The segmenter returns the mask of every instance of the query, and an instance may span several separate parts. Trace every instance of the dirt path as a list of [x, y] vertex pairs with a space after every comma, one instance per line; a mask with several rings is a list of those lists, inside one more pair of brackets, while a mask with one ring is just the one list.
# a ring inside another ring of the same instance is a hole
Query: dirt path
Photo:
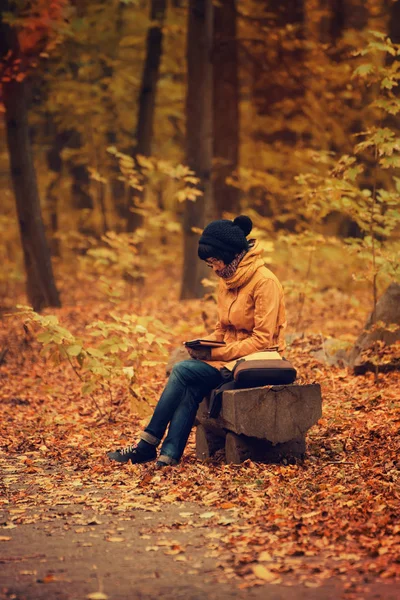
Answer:
[[[147, 512], [136, 510], [123, 517], [107, 519], [103, 516], [89, 515], [77, 505], [57, 507], [49, 514], [54, 520], [2, 530], [2, 537], [12, 538], [1, 543], [0, 567], [1, 577], [1, 598], [18, 600], [49, 599], [66, 600], [84, 598], [95, 592], [102, 592], [111, 600], [146, 599], [184, 599], [196, 600], [202, 598], [217, 599], [222, 598], [233, 599], [246, 598], [280, 600], [336, 599], [342, 596], [343, 582], [332, 580], [319, 589], [309, 589], [303, 586], [288, 587], [290, 579], [279, 585], [266, 584], [246, 589], [240, 589], [240, 581], [235, 577], [229, 582], [229, 573], [220, 573], [218, 558], [213, 557], [222, 525], [210, 526], [201, 506], [184, 503], [167, 506], [162, 512]], [[357, 597], [393, 600], [398, 597], [394, 588], [371, 585], [358, 592]], [[227, 511], [220, 511], [222, 520], [227, 518]]]
[[[23, 507], [24, 523], [18, 525], [18, 509], [11, 507], [0, 514], [0, 600], [77, 600], [88, 598], [99, 600], [163, 599], [167, 600], [233, 599], [294, 600], [335, 600], [339, 598], [355, 598], [395, 600], [398, 596], [394, 585], [372, 584], [354, 587], [338, 579], [327, 580], [321, 587], [312, 588], [297, 584], [289, 574], [284, 576], [279, 584], [249, 585], [226, 566], [225, 558], [220, 546], [220, 540], [232, 519], [245, 519], [229, 510], [213, 510], [200, 504], [184, 502], [176, 502], [159, 507], [148, 506], [143, 509], [115, 510], [100, 514], [87, 507], [87, 503], [61, 501], [53, 506], [30, 507], [28, 513]], [[93, 497], [101, 491], [94, 486], [81, 489], [82, 498]]]

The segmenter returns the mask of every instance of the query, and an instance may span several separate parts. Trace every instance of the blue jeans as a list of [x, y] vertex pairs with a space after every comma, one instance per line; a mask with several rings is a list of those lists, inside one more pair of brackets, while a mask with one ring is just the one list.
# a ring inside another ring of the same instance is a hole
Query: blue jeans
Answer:
[[143, 439], [157, 445], [162, 439], [169, 423], [168, 433], [161, 447], [160, 456], [166, 456], [174, 461], [178, 462], [182, 455], [195, 419], [198, 407], [203, 398], [214, 388], [221, 384], [222, 378], [219, 370], [199, 360], [184, 360], [174, 365], [167, 383], [157, 404], [152, 417], [144, 432]]

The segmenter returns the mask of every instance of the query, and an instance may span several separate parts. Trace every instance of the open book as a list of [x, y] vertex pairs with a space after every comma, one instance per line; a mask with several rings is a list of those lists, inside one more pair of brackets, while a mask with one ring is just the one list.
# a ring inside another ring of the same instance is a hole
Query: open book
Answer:
[[241, 360], [278, 360], [283, 358], [276, 350], [272, 349], [271, 350], [267, 350], [255, 352], [233, 360], [224, 365], [230, 372], [234, 368], [237, 362]]
[[190, 340], [186, 342], [184, 342], [184, 345], [189, 348], [195, 349], [202, 348], [207, 348], [220, 347], [226, 345], [224, 341], [220, 341], [201, 339], [193, 339], [195, 340]]

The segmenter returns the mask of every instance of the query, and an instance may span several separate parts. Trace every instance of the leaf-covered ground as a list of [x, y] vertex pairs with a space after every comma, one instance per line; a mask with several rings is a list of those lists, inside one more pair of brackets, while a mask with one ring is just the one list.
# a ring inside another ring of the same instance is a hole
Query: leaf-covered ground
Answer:
[[[202, 527], [205, 554], [213, 559], [210, 578], [251, 593], [266, 585], [324, 589], [330, 579], [337, 581], [346, 598], [365, 598], [372, 585], [375, 597], [388, 598], [399, 574], [399, 395], [400, 384], [397, 372], [380, 375], [377, 385], [372, 374], [356, 378], [344, 368], [327, 367], [312, 357], [311, 352], [320, 349], [323, 334], [353, 340], [366, 315], [343, 295], [327, 293], [325, 297], [303, 309], [305, 336], [294, 341], [288, 353], [300, 373], [300, 382], [320, 382], [323, 395], [323, 417], [307, 436], [307, 455], [304, 464], [268, 465], [247, 462], [239, 466], [225, 465], [221, 456], [204, 464], [195, 459], [193, 435], [180, 466], [156, 471], [153, 466], [113, 465], [105, 457], [106, 450], [132, 442], [146, 421], [130, 412], [129, 394], [123, 382], [116, 382], [113, 397], [115, 422], [99, 422], [92, 404], [80, 394], [80, 383], [68, 364], [50, 365], [39, 355], [40, 345], [15, 316], [1, 319], [0, 349], [9, 348], [0, 370], [1, 502], [0, 562], [7, 564], [7, 547], [24, 527], [49, 528], [62, 526], [85, 534], [97, 527], [94, 521], [109, 522], [102, 539], [119, 547], [125, 545], [124, 533], [110, 523], [119, 519], [130, 521], [138, 512], [162, 515], [152, 530], [139, 529], [138, 537], [153, 536], [142, 552], [148, 556], [161, 551], [167, 563], [177, 565], [201, 576], [201, 563], [192, 557], [191, 540]], [[170, 340], [177, 344], [198, 328], [204, 306], [201, 302], [176, 302], [176, 288], [143, 302], [133, 299], [131, 307], [122, 303], [114, 309], [124, 314], [128, 309], [157, 316], [170, 327]], [[54, 312], [73, 333], [82, 333], [86, 324], [97, 318], [107, 318], [109, 305], [83, 298]], [[154, 403], [165, 383], [163, 368], [144, 368], [140, 375], [147, 388], [149, 402]], [[79, 507], [79, 519], [74, 519], [74, 510], [63, 511], [64, 506]], [[185, 533], [177, 542], [172, 534], [178, 530]], [[29, 554], [27, 548], [21, 548], [20, 555]]]

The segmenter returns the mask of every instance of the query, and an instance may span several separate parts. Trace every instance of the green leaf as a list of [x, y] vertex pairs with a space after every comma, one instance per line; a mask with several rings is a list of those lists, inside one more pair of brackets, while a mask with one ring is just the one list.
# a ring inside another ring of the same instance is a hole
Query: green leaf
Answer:
[[45, 326], [52, 325], [56, 325], [58, 324], [58, 320], [57, 316], [53, 315], [49, 315], [47, 316], [42, 318], [43, 323]]
[[400, 167], [400, 156], [398, 155], [393, 155], [391, 156], [387, 156], [380, 159], [380, 164], [385, 168], [396, 168]]
[[162, 363], [159, 361], [145, 360], [140, 364], [143, 366], [152, 367], [157, 366], [164, 363]]
[[163, 338], [158, 338], [157, 337], [156, 342], [159, 346], [163, 346], [161, 345], [165, 344], [169, 345], [170, 343], [169, 341]]
[[94, 390], [96, 386], [97, 385], [93, 382], [91, 381], [83, 384], [82, 389], [82, 391], [81, 389], [83, 395], [91, 394]]
[[374, 65], [367, 63], [369, 64], [363, 64], [359, 66], [354, 70], [353, 75], [353, 76], [357, 76], [364, 77], [373, 72], [374, 72]]
[[396, 51], [392, 45], [388, 43], [375, 42], [371, 42], [368, 46], [372, 49], [379, 50], [383, 52], [387, 52], [393, 56], [397, 55], [396, 54]]
[[46, 344], [53, 341], [53, 336], [51, 332], [45, 331], [46, 332], [42, 332], [37, 335], [37, 340], [42, 343]]
[[156, 335], [151, 333], [146, 333], [145, 337], [147, 342], [150, 344], [152, 344], [152, 343], [156, 337]]
[[76, 356], [80, 354], [82, 350], [82, 346], [77, 344], [69, 346], [66, 349], [68, 355], [72, 357]]
[[87, 349], [87, 353], [92, 356], [95, 357], [100, 358], [104, 358], [105, 355], [104, 354], [102, 351], [95, 348], [90, 347], [88, 348]]
[[119, 344], [113, 344], [108, 347], [108, 351], [112, 354], [117, 354], [120, 348], [119, 349]]
[[369, 30], [368, 33], [369, 33], [375, 37], [382, 40], [386, 38], [387, 36], [387, 34], [383, 32], [375, 30]]
[[135, 374], [134, 368], [130, 366], [131, 367], [123, 367], [122, 371], [129, 377], [132, 378], [134, 377], [134, 372]]
[[398, 86], [398, 83], [392, 79], [385, 77], [381, 82], [381, 88], [387, 89], [391, 89], [394, 87]]
[[375, 105], [384, 110], [390, 114], [396, 115], [400, 110], [400, 102], [397, 98], [385, 99], [380, 98], [375, 101]]

